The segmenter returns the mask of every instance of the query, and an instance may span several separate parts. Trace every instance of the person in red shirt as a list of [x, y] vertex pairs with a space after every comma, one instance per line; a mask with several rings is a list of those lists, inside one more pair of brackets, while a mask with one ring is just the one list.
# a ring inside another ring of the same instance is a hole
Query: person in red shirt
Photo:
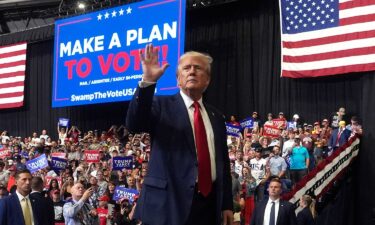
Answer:
[[99, 207], [98, 205], [97, 211], [99, 219], [99, 224], [102, 225], [106, 225], [107, 223], [107, 221], [111, 220], [113, 217], [109, 211], [108, 208], [108, 203], [110, 199], [109, 198], [107, 195], [104, 195], [98, 198], [99, 202]]

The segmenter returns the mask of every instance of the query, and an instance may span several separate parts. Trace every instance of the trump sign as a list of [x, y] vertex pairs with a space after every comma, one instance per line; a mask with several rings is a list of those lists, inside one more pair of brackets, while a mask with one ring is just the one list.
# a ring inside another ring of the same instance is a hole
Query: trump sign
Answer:
[[[160, 65], [168, 63], [176, 69], [179, 57], [183, 52], [185, 21], [185, 12], [186, 0], [149, 0], [106, 9], [66, 19], [57, 20], [55, 24], [54, 61], [52, 107], [59, 107], [131, 100], [138, 82], [142, 76], [142, 68], [139, 53], [147, 44], [152, 43], [159, 51], [159, 61]], [[169, 69], [158, 82], [156, 90], [156, 95], [168, 95], [178, 92], [174, 69]]]

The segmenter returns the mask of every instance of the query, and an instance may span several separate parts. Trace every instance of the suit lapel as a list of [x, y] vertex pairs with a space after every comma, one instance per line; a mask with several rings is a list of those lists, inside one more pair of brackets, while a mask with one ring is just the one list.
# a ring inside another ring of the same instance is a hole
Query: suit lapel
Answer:
[[267, 200], [263, 200], [260, 204], [261, 204], [260, 209], [260, 214], [259, 218], [261, 219], [260, 224], [263, 224], [263, 220], [266, 207], [266, 206], [268, 202], [268, 198]]
[[24, 220], [23, 213], [20, 202], [16, 193], [15, 193], [10, 196], [13, 198], [11, 202], [14, 204], [14, 208], [12, 207], [15, 211], [15, 212], [19, 212], [20, 218], [19, 216], [18, 222], [22, 223], [19, 225], [25, 225]]
[[277, 218], [276, 225], [280, 224], [281, 218], [283, 214], [284, 216], [284, 213], [283, 213], [285, 205], [283, 201], [280, 200], [279, 204], [279, 208]]
[[183, 100], [179, 92], [177, 94], [173, 96], [173, 100], [177, 104], [172, 104], [173, 107], [175, 107], [174, 110], [175, 114], [179, 119], [176, 120], [176, 123], [180, 123], [180, 126], [185, 129], [183, 129], [185, 134], [189, 149], [191, 150], [191, 152], [195, 158], [197, 157], [195, 149], [195, 146], [193, 134], [192, 125], [191, 125], [187, 109]]

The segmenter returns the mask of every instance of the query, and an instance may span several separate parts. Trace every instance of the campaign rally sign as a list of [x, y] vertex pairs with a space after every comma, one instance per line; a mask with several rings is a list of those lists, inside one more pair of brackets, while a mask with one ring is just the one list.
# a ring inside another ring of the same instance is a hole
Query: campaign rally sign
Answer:
[[134, 200], [134, 197], [137, 195], [139, 195], [139, 193], [138, 191], [134, 189], [130, 189], [122, 187], [116, 186], [113, 197], [114, 202], [115, 201], [117, 201], [123, 198], [124, 198], [128, 199], [131, 204]]
[[10, 150], [0, 145], [0, 158], [3, 159], [10, 156], [11, 155]]
[[240, 136], [241, 126], [231, 125], [233, 124], [227, 123], [226, 124], [227, 135], [239, 137]]
[[263, 127], [263, 134], [264, 136], [268, 136], [274, 138], [280, 137], [279, 136], [281, 132], [280, 129], [276, 126], [266, 125], [266, 123]]
[[286, 120], [284, 119], [273, 119], [272, 121], [274, 126], [284, 128], [286, 127]]
[[250, 117], [249, 117], [245, 119], [240, 122], [240, 124], [243, 129], [246, 128], [251, 128], [249, 129], [253, 128], [254, 124], [254, 122], [252, 118]]
[[65, 159], [66, 157], [66, 153], [62, 152], [54, 152], [56, 153], [51, 153], [51, 156], [57, 158]]
[[56, 157], [52, 157], [52, 160], [51, 161], [53, 170], [57, 171], [64, 170], [66, 168], [67, 164], [67, 160], [65, 159]]
[[38, 157], [33, 159], [26, 162], [26, 166], [28, 170], [30, 170], [31, 173], [34, 173], [41, 169], [46, 168], [48, 165], [48, 161], [45, 154], [43, 154]]
[[85, 157], [85, 161], [91, 163], [89, 162], [95, 163], [100, 162], [99, 155], [99, 150], [85, 150], [84, 153]]
[[152, 43], [159, 51], [159, 64], [163, 65], [167, 63], [171, 66], [158, 81], [156, 89], [156, 95], [168, 95], [176, 93], [178, 90], [175, 73], [179, 57], [184, 51], [184, 40], [186, 0], [149, 0], [120, 6], [55, 21], [54, 57], [53, 80], [52, 107], [59, 107], [130, 100], [135, 92], [138, 82], [142, 76], [141, 59], [139, 53], [148, 44]]
[[113, 160], [113, 170], [119, 170], [128, 169], [132, 169], [133, 163], [133, 158], [132, 156], [128, 156], [126, 157], [115, 157], [111, 160]]
[[290, 129], [296, 129], [296, 125], [295, 122], [291, 121], [293, 122], [288, 122], [287, 124], [287, 128]]
[[65, 118], [59, 118], [59, 126], [61, 126], [68, 127], [69, 123], [69, 119]]
[[45, 176], [45, 183], [44, 187], [48, 189], [49, 189], [49, 186], [51, 182], [53, 179], [57, 180], [59, 187], [63, 186], [62, 185], [62, 181], [61, 177]]

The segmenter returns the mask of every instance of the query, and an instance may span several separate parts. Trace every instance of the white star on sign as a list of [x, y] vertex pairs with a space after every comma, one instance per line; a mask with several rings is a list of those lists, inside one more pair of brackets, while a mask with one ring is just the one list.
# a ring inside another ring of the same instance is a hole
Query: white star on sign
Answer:
[[119, 14], [121, 17], [124, 13], [124, 10], [121, 8], [119, 12]]
[[112, 15], [112, 17], [116, 17], [117, 13], [115, 10], [111, 13]]
[[108, 19], [110, 14], [107, 12], [104, 14], [106, 20], [107, 19]]
[[130, 5], [126, 10], [127, 14], [131, 14], [132, 12], [132, 8], [130, 8]]
[[98, 17], [97, 15], [97, 20], [101, 20], [102, 19], [102, 15], [99, 13]]

